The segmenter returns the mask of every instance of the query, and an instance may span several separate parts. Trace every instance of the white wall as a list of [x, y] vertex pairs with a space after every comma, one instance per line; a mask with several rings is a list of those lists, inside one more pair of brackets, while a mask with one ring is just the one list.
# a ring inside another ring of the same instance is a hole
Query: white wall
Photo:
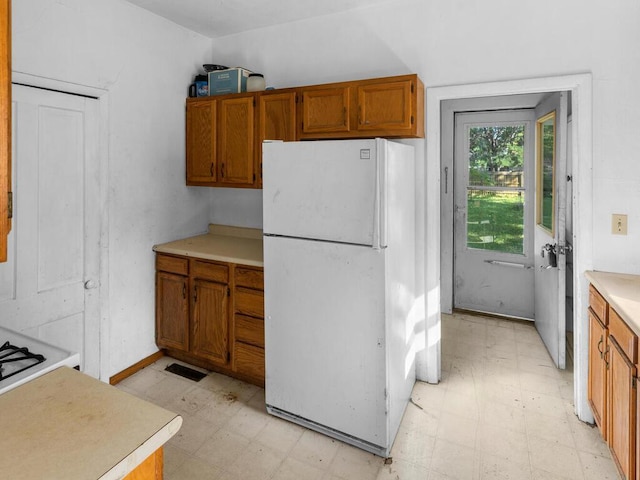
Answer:
[[[581, 0], [522, 2], [515, 4], [509, 0], [488, 0], [481, 2], [466, 0], [397, 0], [358, 11], [264, 29], [214, 40], [214, 57], [218, 63], [240, 65], [264, 73], [268, 85], [283, 87], [416, 72], [427, 87], [592, 72], [594, 84], [594, 173], [594, 267], [601, 270], [640, 273], [640, 182], [640, 162], [635, 156], [640, 146], [640, 88], [640, 31], [637, 27], [640, 5], [636, 0], [586, 1]], [[610, 235], [610, 213], [628, 213], [630, 234], [626, 237]]]
[[108, 356], [101, 373], [104, 379], [158, 350], [154, 341], [154, 258], [151, 248], [155, 244], [206, 231], [209, 212], [209, 189], [186, 188], [184, 168], [184, 102], [192, 76], [202, 63], [210, 61], [211, 41], [120, 0], [20, 0], [13, 2], [13, 71], [106, 90], [108, 101], [101, 161], [108, 161], [108, 293], [104, 334], [108, 334], [103, 354]]
[[[240, 65], [265, 74], [267, 85], [283, 87], [417, 72], [427, 87], [501, 81], [591, 72], [593, 80], [593, 233], [593, 265], [595, 269], [640, 274], [640, 162], [633, 157], [640, 143], [640, 91], [637, 87], [640, 75], [640, 31], [637, 27], [640, 5], [636, 0], [588, 1], [579, 0], [524, 2], [505, 0], [472, 1], [468, 0], [395, 0], [361, 10], [264, 29], [214, 40], [214, 57], [218, 63]], [[611, 213], [628, 213], [629, 233], [626, 237], [610, 234]], [[418, 207], [424, 206], [423, 169], [417, 167]], [[438, 209], [427, 206], [418, 213], [421, 217], [439, 215]], [[427, 142], [439, 139], [414, 142], [422, 148], [417, 161], [423, 161]], [[213, 192], [213, 215], [222, 194]], [[426, 123], [440, 120], [427, 118]]]

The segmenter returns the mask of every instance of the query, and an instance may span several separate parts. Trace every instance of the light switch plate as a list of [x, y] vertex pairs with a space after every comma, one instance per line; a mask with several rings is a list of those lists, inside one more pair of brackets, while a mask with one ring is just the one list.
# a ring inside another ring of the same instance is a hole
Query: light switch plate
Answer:
[[627, 235], [627, 214], [612, 214], [612, 234], [621, 235]]

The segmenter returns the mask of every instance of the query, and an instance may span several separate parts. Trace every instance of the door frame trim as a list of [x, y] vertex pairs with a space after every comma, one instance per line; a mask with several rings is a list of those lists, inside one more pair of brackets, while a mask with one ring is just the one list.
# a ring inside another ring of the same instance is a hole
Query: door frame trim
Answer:
[[593, 200], [592, 155], [592, 73], [460, 85], [431, 87], [426, 89], [426, 117], [432, 119], [426, 126], [426, 138], [432, 140], [427, 142], [424, 173], [425, 197], [425, 216], [424, 235], [426, 248], [424, 261], [425, 289], [424, 349], [419, 352], [416, 364], [418, 379], [437, 384], [441, 376], [441, 304], [440, 263], [441, 257], [440, 226], [442, 154], [441, 139], [442, 102], [447, 100], [566, 91], [572, 92], [572, 132], [574, 141], [572, 147], [573, 194], [574, 252], [574, 394], [575, 412], [582, 421], [594, 421], [587, 401], [588, 350], [588, 320], [586, 307], [588, 299], [588, 282], [580, 272], [593, 269], [592, 246], [593, 220], [591, 216]]
[[92, 98], [97, 102], [97, 122], [96, 143], [92, 149], [91, 154], [98, 163], [97, 169], [99, 177], [100, 190], [98, 194], [98, 207], [102, 215], [99, 236], [99, 270], [96, 291], [98, 298], [99, 323], [98, 323], [100, 343], [99, 362], [99, 380], [108, 381], [110, 365], [108, 300], [109, 296], [109, 273], [108, 242], [109, 222], [108, 195], [109, 188], [108, 181], [108, 145], [109, 137], [108, 133], [109, 117], [108, 109], [109, 101], [109, 92], [103, 89], [30, 74], [22, 72], [12, 71], [12, 83], [38, 88], [52, 90], [66, 94], [79, 95]]

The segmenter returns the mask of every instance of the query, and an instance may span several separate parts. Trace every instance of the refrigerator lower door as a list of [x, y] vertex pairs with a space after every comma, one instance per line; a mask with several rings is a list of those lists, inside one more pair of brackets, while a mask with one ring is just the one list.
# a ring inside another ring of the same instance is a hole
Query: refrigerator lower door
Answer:
[[324, 242], [266, 236], [264, 240], [265, 307], [266, 400], [268, 411], [383, 456], [388, 453], [385, 344], [384, 252], [370, 248]]
[[373, 246], [377, 248], [385, 247], [385, 179], [387, 172], [386, 154], [388, 141], [381, 139], [369, 140], [355, 140], [263, 143], [263, 232], [267, 234]]

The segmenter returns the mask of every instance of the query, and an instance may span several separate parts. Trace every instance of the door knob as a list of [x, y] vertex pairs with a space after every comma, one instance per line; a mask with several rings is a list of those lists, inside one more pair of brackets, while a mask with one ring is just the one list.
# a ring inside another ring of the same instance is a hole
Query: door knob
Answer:
[[87, 280], [84, 284], [84, 288], [87, 290], [94, 289], [97, 287], [97, 283], [95, 281], [91, 280]]

